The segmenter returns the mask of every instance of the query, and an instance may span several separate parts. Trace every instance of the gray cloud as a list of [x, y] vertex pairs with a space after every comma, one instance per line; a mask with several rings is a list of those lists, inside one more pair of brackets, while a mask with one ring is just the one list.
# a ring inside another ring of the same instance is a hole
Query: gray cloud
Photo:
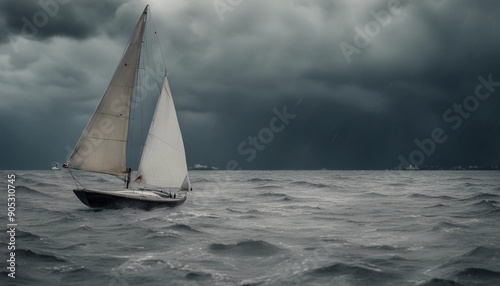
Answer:
[[0, 25], [0, 29], [8, 33], [1, 33], [0, 42], [5, 42], [9, 41], [8, 35], [21, 35], [27, 38], [35, 37], [37, 40], [41, 40], [57, 36], [68, 37], [78, 39], [84, 39], [93, 35], [99, 30], [99, 26], [113, 19], [115, 12], [123, 2], [116, 0], [100, 1], [95, 0], [85, 1], [51, 0], [29, 1], [31, 0], [21, 0], [17, 1], [2, 1], [0, 4], [0, 16], [3, 20]]
[[[354, 45], [355, 27], [363, 28], [374, 19], [371, 13], [386, 10], [388, 1], [274, 1], [243, 1], [220, 19], [211, 2], [172, 1], [152, 3], [153, 19], [164, 50], [171, 85], [186, 146], [189, 165], [200, 163], [224, 167], [229, 160], [237, 160], [244, 169], [290, 168], [391, 168], [398, 165], [398, 155], [407, 156], [415, 147], [414, 140], [428, 138], [434, 128], [443, 128], [450, 139], [436, 147], [436, 152], [427, 158], [425, 164], [453, 165], [490, 165], [500, 163], [500, 116], [497, 111], [500, 103], [500, 89], [486, 101], [455, 131], [441, 118], [445, 111], [474, 93], [478, 76], [491, 74], [500, 81], [499, 42], [494, 31], [499, 26], [500, 4], [494, 1], [400, 1], [401, 12], [391, 16], [390, 22], [348, 63], [339, 46], [342, 42]], [[12, 151], [2, 155], [2, 168], [44, 168], [54, 160], [63, 161], [66, 154], [65, 146], [75, 144], [110, 79], [129, 36], [146, 3], [131, 1], [73, 1], [61, 6], [59, 13], [16, 53], [12, 49], [5, 31], [19, 34], [23, 26], [22, 17], [31, 17], [39, 7], [35, 1], [3, 1], [0, 8], [0, 30], [3, 36], [0, 51], [1, 120], [8, 123], [2, 127], [2, 134], [12, 134], [12, 140], [2, 140], [1, 148]], [[298, 116], [250, 162], [236, 150], [239, 144], [268, 126], [274, 108], [281, 109], [285, 106]]]

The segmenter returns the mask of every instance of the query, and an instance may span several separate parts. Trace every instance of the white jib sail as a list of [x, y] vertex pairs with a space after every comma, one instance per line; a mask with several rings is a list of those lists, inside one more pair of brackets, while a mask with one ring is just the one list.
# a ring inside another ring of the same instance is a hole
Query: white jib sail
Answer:
[[136, 26], [128, 47], [105, 93], [76, 146], [68, 161], [68, 166], [71, 168], [84, 170], [118, 175], [126, 172], [126, 149], [131, 98], [140, 56], [146, 18], [147, 7]]
[[190, 186], [184, 147], [181, 133], [172, 96], [167, 78], [165, 75], [161, 93], [158, 100], [151, 125], [147, 137], [140, 162], [136, 181], [157, 187], [176, 188], [180, 188], [184, 190], [189, 190]]

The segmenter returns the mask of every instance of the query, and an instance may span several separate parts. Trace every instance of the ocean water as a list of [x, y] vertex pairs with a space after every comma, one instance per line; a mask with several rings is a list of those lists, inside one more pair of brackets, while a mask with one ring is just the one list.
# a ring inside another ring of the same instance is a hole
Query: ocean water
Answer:
[[[16, 279], [7, 278], [7, 226], [0, 236], [1, 262], [0, 285], [328, 285], [500, 285], [500, 171], [307, 171], [190, 171], [193, 188], [185, 204], [174, 208], [159, 208], [148, 211], [133, 209], [93, 211], [82, 204], [72, 192], [73, 182], [66, 170], [56, 171], [13, 171], [16, 175]], [[110, 176], [88, 173], [83, 180], [89, 185], [112, 186], [122, 184]], [[2, 222], [7, 225], [7, 171], [2, 171]]]

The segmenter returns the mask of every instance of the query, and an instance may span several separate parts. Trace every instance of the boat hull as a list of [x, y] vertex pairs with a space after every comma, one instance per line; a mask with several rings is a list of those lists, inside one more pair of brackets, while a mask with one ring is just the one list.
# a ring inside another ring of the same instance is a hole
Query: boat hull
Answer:
[[134, 191], [130, 190], [118, 191], [103, 191], [83, 189], [73, 189], [74, 193], [80, 200], [84, 204], [91, 208], [102, 209], [138, 208], [143, 209], [150, 209], [158, 207], [174, 207], [182, 204], [186, 201], [186, 196], [179, 198], [170, 198], [157, 192], [147, 191]]

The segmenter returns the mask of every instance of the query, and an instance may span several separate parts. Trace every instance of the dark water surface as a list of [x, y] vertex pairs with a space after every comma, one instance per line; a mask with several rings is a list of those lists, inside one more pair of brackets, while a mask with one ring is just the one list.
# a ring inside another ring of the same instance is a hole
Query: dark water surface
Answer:
[[[236, 172], [212, 171], [190, 172], [193, 188], [186, 203], [176, 208], [161, 208], [145, 211], [130, 209], [94, 211], [83, 205], [72, 192], [73, 182], [67, 170], [59, 171], [13, 171], [16, 175], [16, 279], [8, 279], [7, 261], [7, 171], [2, 171], [1, 217], [4, 228], [0, 237], [1, 269], [0, 285], [327, 285], [500, 285], [500, 172], [490, 171], [243, 171]], [[83, 179], [89, 185], [122, 186], [117, 180], [105, 175], [89, 174]]]

